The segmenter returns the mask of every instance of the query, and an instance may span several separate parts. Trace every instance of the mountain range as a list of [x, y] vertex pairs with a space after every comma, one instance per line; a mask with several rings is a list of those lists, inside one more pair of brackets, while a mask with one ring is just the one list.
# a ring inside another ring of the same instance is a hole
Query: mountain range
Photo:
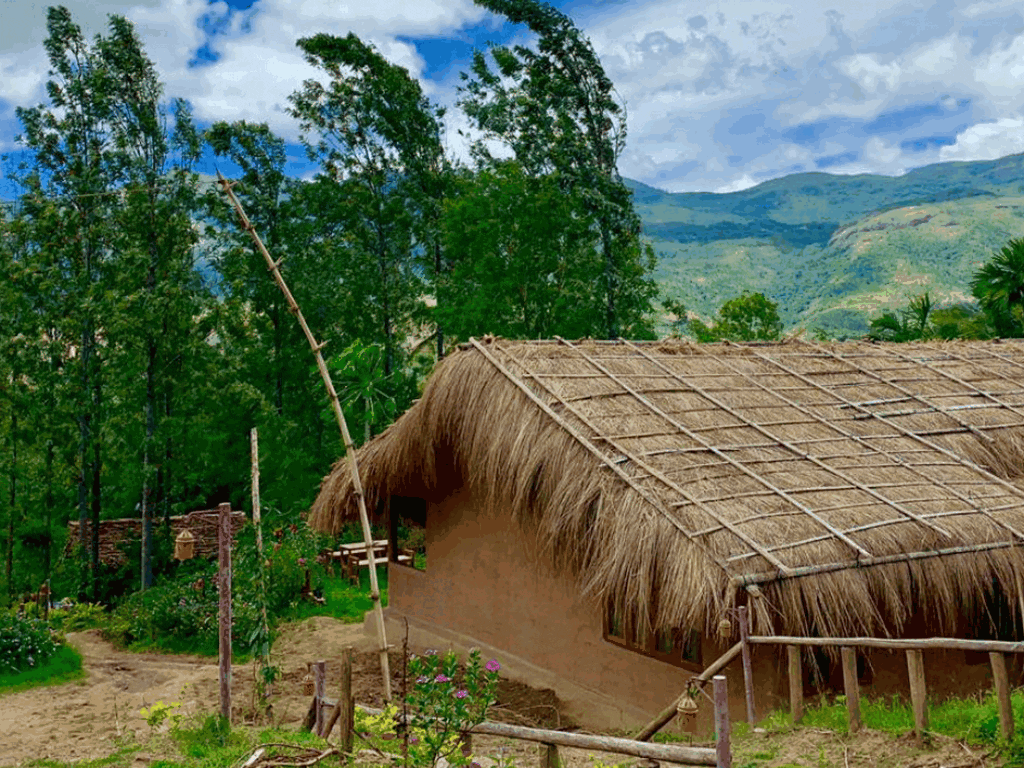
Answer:
[[906, 306], [910, 298], [927, 291], [939, 305], [971, 301], [969, 282], [975, 270], [1011, 239], [1024, 237], [1024, 153], [988, 161], [950, 162], [925, 166], [896, 177], [867, 174], [843, 176], [815, 172], [790, 175], [733, 193], [669, 193], [626, 178], [624, 182], [634, 193], [634, 203], [659, 259], [654, 275], [664, 295], [683, 302], [689, 312], [710, 319], [722, 303], [746, 291], [762, 293], [776, 303], [788, 331], [819, 329], [836, 338], [864, 335], [870, 319], [888, 310]]

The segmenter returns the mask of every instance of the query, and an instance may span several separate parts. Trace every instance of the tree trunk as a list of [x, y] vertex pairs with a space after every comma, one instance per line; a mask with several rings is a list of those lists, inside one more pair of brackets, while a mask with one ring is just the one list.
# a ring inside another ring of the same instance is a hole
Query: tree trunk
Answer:
[[93, 459], [91, 469], [92, 478], [91, 509], [92, 525], [91, 530], [92, 536], [91, 549], [92, 583], [92, 594], [94, 602], [98, 602], [100, 598], [99, 589], [99, 572], [100, 568], [99, 553], [99, 536], [101, 508], [101, 458], [100, 419], [101, 385], [97, 374], [93, 378], [93, 407], [95, 415], [95, 429], [92, 437]]
[[16, 406], [12, 398], [11, 423], [11, 461], [9, 475], [9, 510], [8, 543], [6, 558], [5, 572], [8, 588], [8, 596], [13, 599], [14, 595], [13, 578], [13, 552], [15, 537], [15, 524], [17, 495], [16, 491], [17, 475], [17, 432], [18, 428]]

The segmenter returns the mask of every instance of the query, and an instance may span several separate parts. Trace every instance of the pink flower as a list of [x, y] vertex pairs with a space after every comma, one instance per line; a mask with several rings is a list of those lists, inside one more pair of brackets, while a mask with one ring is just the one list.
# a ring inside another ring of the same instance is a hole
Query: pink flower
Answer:
[[443, 674], [438, 674], [435, 678], [435, 682], [437, 682], [441, 683], [450, 681], [450, 678], [449, 678]]
[[465, 698], [468, 694], [468, 691], [459, 689], [461, 690], [456, 691], [455, 696], [456, 698], [461, 699]]
[[485, 668], [488, 671], [492, 672], [496, 672], [501, 669], [499, 662], [495, 659], [491, 659], [486, 663]]

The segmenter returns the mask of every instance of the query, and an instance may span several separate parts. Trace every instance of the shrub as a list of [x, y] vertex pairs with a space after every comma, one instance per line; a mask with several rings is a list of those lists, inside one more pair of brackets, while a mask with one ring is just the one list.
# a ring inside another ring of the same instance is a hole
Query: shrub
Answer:
[[50, 622], [53, 627], [65, 633], [83, 631], [102, 626], [106, 623], [107, 615], [106, 608], [102, 604], [76, 603], [67, 608], [54, 609], [50, 614]]
[[29, 619], [10, 612], [2, 612], [0, 616], [0, 674], [15, 674], [24, 670], [34, 668], [42, 664], [58, 650], [58, 645], [54, 640], [46, 623], [41, 621]]

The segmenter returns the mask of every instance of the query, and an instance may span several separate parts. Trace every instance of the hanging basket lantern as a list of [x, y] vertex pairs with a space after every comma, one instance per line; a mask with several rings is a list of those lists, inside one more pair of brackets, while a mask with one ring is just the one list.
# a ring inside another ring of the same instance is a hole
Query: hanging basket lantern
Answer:
[[698, 710], [698, 703], [691, 697], [689, 689], [677, 703], [677, 714], [686, 719], [695, 717]]
[[312, 696], [315, 692], [315, 685], [311, 671], [311, 664], [307, 664], [307, 672], [302, 681], [302, 690], [304, 696]]
[[174, 555], [177, 560], [182, 561], [194, 558], [195, 539], [194, 535], [187, 529], [183, 529], [178, 535], [175, 540], [175, 550]]
[[730, 637], [732, 633], [732, 624], [729, 618], [722, 618], [718, 625], [718, 633], [721, 638], [726, 639]]

